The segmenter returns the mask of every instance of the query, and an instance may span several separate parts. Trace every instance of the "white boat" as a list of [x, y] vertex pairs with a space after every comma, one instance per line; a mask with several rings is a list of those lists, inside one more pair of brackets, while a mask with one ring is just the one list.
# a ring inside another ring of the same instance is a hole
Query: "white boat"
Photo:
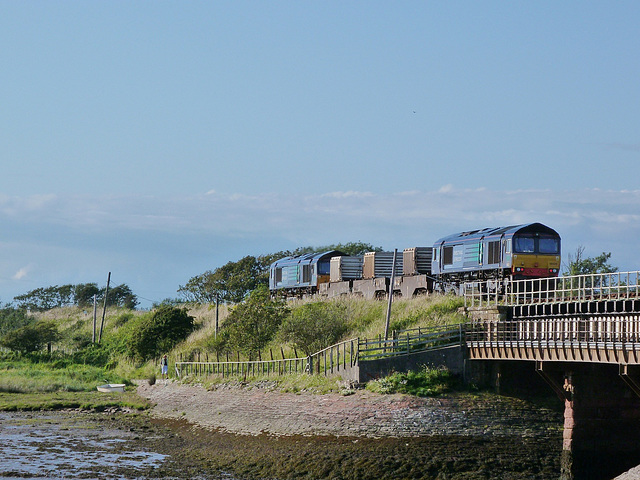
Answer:
[[98, 391], [103, 393], [120, 392], [124, 392], [125, 390], [125, 384], [104, 384], [106, 385], [101, 385], [97, 387]]

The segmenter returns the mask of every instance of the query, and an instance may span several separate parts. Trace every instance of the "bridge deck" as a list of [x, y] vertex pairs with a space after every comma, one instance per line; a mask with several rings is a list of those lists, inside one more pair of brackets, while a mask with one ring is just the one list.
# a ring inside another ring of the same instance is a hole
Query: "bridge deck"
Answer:
[[588, 362], [626, 364], [640, 364], [640, 313], [621, 313], [606, 315], [588, 315], [548, 317], [495, 322], [478, 322], [468, 325], [465, 331], [465, 341], [471, 359], [553, 361]]

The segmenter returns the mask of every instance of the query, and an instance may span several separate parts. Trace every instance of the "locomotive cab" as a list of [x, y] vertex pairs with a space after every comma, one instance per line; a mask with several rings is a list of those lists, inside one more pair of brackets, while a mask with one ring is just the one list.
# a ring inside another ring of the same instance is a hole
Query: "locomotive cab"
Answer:
[[552, 277], [557, 277], [560, 269], [560, 237], [555, 231], [541, 224], [534, 224], [517, 232], [512, 236], [513, 252], [511, 271], [514, 279]]

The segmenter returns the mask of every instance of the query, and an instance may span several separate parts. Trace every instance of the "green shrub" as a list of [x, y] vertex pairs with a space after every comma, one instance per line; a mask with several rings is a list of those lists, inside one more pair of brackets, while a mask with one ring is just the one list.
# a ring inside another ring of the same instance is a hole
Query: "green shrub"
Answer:
[[55, 341], [59, 336], [58, 330], [53, 322], [43, 321], [13, 330], [4, 335], [0, 340], [1, 345], [11, 350], [23, 353], [34, 352], [42, 349], [49, 344]]
[[138, 323], [131, 333], [127, 346], [129, 357], [145, 361], [159, 356], [164, 352], [168, 352], [178, 343], [186, 338], [194, 329], [194, 318], [188, 315], [186, 309], [168, 306], [162, 306]]
[[457, 380], [447, 368], [431, 368], [424, 365], [419, 371], [410, 371], [406, 373], [395, 373], [383, 378], [369, 382], [366, 388], [371, 391], [384, 394], [401, 393], [422, 397], [435, 396], [448, 392], [455, 386]]
[[255, 356], [274, 338], [283, 321], [289, 313], [289, 308], [282, 300], [270, 298], [269, 289], [263, 286], [252, 291], [245, 301], [233, 307], [225, 323], [224, 334], [230, 348], [239, 350], [250, 356]]
[[311, 355], [339, 341], [348, 330], [348, 326], [344, 318], [344, 309], [339, 304], [323, 302], [316, 302], [303, 305], [293, 310], [283, 323], [280, 330], [280, 336], [283, 341], [291, 343], [296, 348], [301, 350], [307, 355]]

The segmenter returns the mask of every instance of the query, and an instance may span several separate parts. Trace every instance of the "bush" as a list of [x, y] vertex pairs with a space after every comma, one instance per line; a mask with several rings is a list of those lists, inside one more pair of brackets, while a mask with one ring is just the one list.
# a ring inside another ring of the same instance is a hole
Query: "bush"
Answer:
[[282, 325], [280, 335], [283, 341], [291, 343], [296, 348], [301, 350], [307, 355], [311, 355], [333, 344], [337, 343], [348, 330], [348, 325], [344, 318], [344, 308], [334, 303], [315, 302], [303, 305], [291, 312]]
[[268, 289], [264, 287], [259, 287], [249, 295], [246, 301], [234, 307], [226, 321], [223, 333], [228, 342], [228, 346], [242, 351], [251, 356], [256, 354], [260, 351], [274, 338], [284, 319], [289, 313], [289, 308], [281, 300], [271, 299]]
[[141, 320], [132, 333], [127, 346], [129, 356], [143, 361], [158, 357], [164, 352], [168, 352], [178, 343], [186, 338], [194, 329], [194, 318], [187, 314], [186, 309], [167, 306], [161, 306], [151, 315]]
[[59, 334], [55, 325], [51, 322], [46, 321], [22, 327], [5, 334], [0, 341], [1, 345], [11, 350], [23, 353], [34, 352], [39, 351], [49, 344], [57, 340]]
[[402, 393], [423, 397], [440, 395], [451, 390], [456, 385], [456, 379], [447, 368], [432, 368], [425, 366], [420, 371], [410, 371], [406, 373], [394, 373], [381, 379], [371, 381], [367, 385], [368, 390], [383, 394]]

